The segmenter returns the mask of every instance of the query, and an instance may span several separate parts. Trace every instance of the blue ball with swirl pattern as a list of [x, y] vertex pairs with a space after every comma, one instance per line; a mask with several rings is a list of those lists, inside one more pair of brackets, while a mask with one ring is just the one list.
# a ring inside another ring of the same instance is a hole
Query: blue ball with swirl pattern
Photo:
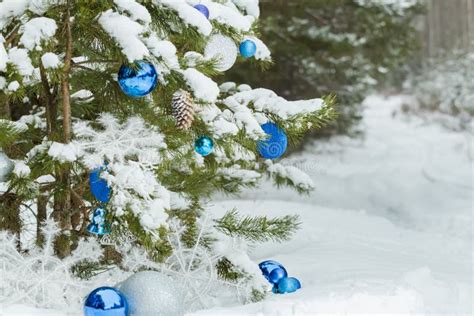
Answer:
[[118, 76], [118, 82], [120, 87], [125, 94], [132, 97], [141, 97], [145, 96], [154, 90], [157, 85], [158, 79], [158, 74], [155, 68], [151, 63], [144, 61], [139, 61], [135, 63], [134, 67], [130, 67], [125, 65], [122, 65], [119, 71]]
[[110, 287], [99, 287], [91, 292], [86, 299], [84, 306], [84, 316], [129, 316], [129, 306], [127, 301], [124, 295], [118, 290], [114, 288]]
[[280, 158], [284, 154], [286, 150], [288, 145], [288, 141], [287, 136], [284, 130], [271, 121], [260, 126], [267, 135], [268, 133], [268, 138], [260, 140], [257, 145], [257, 149], [262, 157], [268, 159], [275, 159]]

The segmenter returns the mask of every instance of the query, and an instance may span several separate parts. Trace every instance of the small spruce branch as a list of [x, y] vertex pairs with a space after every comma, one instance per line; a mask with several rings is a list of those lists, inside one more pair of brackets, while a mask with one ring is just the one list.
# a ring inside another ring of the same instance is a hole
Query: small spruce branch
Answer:
[[225, 214], [221, 219], [216, 220], [216, 229], [229, 236], [239, 236], [253, 242], [263, 242], [271, 240], [278, 242], [289, 240], [293, 234], [300, 226], [299, 217], [296, 215], [287, 215], [282, 217], [270, 218], [263, 216], [258, 216], [254, 217], [248, 216], [240, 216], [237, 211], [234, 209]]

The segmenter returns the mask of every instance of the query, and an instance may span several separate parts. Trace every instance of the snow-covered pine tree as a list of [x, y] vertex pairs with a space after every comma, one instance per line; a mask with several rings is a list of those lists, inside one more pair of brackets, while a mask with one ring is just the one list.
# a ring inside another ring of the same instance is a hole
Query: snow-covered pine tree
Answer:
[[[165, 261], [176, 249], [169, 235], [181, 228], [180, 242], [191, 249], [197, 243], [209, 251], [221, 251], [215, 266], [221, 278], [232, 282], [252, 275], [258, 268], [247, 263], [244, 258], [213, 246], [228, 237], [254, 242], [288, 239], [298, 226], [298, 219], [290, 215], [282, 218], [242, 217], [232, 210], [204, 231], [200, 219], [205, 213], [205, 200], [216, 192], [235, 194], [245, 187], [254, 187], [264, 175], [272, 177], [277, 185], [288, 185], [303, 193], [312, 189], [311, 181], [300, 170], [258, 157], [257, 142], [267, 136], [260, 126], [271, 120], [286, 131], [290, 145], [295, 145], [308, 130], [320, 127], [335, 116], [329, 100], [287, 101], [269, 90], [230, 83], [217, 84], [222, 78], [222, 56], [204, 54], [208, 41], [218, 33], [237, 43], [250, 38], [257, 46], [255, 61], [265, 66], [272, 61], [268, 49], [257, 37], [259, 1], [224, 0], [2, 0], [0, 4], [0, 99], [1, 106], [0, 137], [2, 161], [14, 160], [13, 170], [1, 169], [7, 173], [7, 181], [1, 183], [0, 228], [17, 236], [17, 246], [21, 251], [34, 246], [29, 241], [34, 240], [37, 248], [44, 244], [42, 225], [49, 218], [54, 219], [59, 227], [54, 248], [60, 258], [69, 256], [83, 237], [90, 236], [86, 229], [91, 214], [99, 204], [90, 192], [88, 178], [91, 171], [102, 168], [101, 176], [112, 190], [110, 201], [104, 206], [113, 232], [133, 233], [136, 247], [145, 249], [150, 260], [159, 263]], [[158, 74], [158, 87], [144, 98], [130, 98], [120, 88], [116, 76], [122, 64], [136, 70], [142, 60], [153, 64]], [[178, 128], [173, 113], [173, 95], [182, 89], [192, 95], [195, 116], [189, 129]], [[210, 136], [215, 146], [212, 155], [202, 157], [195, 152], [194, 141], [202, 135]], [[122, 266], [125, 255], [111, 245], [106, 250], [102, 263]], [[192, 6], [202, 3], [210, 10], [209, 19]], [[74, 270], [82, 275], [88, 274], [94, 265], [85, 264]], [[239, 56], [236, 67], [249, 61]]]
[[[374, 87], [385, 84], [392, 77], [398, 81], [409, 69], [408, 65], [412, 62], [417, 48], [419, 36], [414, 23], [423, 10], [423, 1], [415, 0], [301, 0], [295, 1], [275, 0], [262, 2], [261, 36], [274, 55], [275, 66], [268, 69], [267, 76], [261, 77], [259, 71], [246, 65], [232, 69], [229, 74], [231, 79], [236, 80], [243, 78], [251, 85], [256, 83], [272, 89], [286, 98], [305, 98], [314, 93], [325, 95], [332, 93], [337, 95], [337, 109], [340, 114], [337, 120], [318, 133], [353, 133], [358, 131], [356, 124], [360, 118], [360, 103]], [[282, 72], [287, 76], [279, 76]]]

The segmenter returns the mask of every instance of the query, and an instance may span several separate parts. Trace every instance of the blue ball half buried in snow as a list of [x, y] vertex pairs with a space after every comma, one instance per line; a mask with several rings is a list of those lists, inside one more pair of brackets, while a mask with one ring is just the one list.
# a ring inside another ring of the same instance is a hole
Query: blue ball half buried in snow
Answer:
[[106, 203], [110, 200], [110, 193], [111, 191], [105, 179], [101, 178], [101, 173], [103, 172], [104, 168], [98, 168], [93, 170], [92, 170], [89, 175], [89, 181], [91, 193], [93, 194], [95, 198], [101, 202]]
[[88, 226], [87, 228], [88, 232], [93, 234], [100, 235], [104, 235], [110, 233], [110, 226], [106, 221], [106, 213], [105, 209], [101, 208], [96, 208], [98, 209], [95, 209], [91, 216], [91, 222]]
[[292, 293], [296, 291], [301, 288], [301, 284], [299, 280], [293, 277], [285, 277], [280, 280], [275, 286], [273, 290], [274, 293], [284, 294], [287, 293]]
[[288, 141], [287, 140], [287, 136], [284, 130], [280, 128], [275, 124], [271, 122], [269, 122], [262, 125], [261, 126], [265, 133], [269, 135], [269, 137], [258, 142], [257, 148], [261, 156], [267, 159], [275, 159], [281, 157], [285, 152], [287, 148]]
[[277, 284], [281, 279], [287, 277], [287, 272], [283, 265], [278, 262], [271, 260], [267, 260], [260, 263], [259, 266], [260, 269], [265, 278], [271, 283], [273, 284]]
[[200, 136], [195, 142], [195, 151], [202, 156], [207, 156], [212, 153], [214, 145], [212, 139], [206, 136]]
[[148, 62], [142, 61], [136, 62], [134, 67], [130, 67], [125, 65], [122, 65], [119, 71], [118, 76], [118, 82], [120, 87], [125, 94], [132, 97], [142, 97], [150, 93], [156, 87], [158, 80], [158, 76], [157, 72], [152, 64]]
[[210, 14], [209, 10], [205, 5], [201, 4], [198, 4], [193, 7], [200, 12], [208, 19], [209, 19]]
[[256, 54], [257, 48], [257, 47], [254, 41], [250, 40], [247, 39], [242, 42], [241, 43], [239, 47], [240, 54], [245, 58], [249, 58], [254, 56]]
[[100, 287], [91, 292], [86, 299], [84, 306], [84, 316], [129, 316], [129, 309], [127, 301], [124, 295], [118, 290], [114, 288], [110, 287]]

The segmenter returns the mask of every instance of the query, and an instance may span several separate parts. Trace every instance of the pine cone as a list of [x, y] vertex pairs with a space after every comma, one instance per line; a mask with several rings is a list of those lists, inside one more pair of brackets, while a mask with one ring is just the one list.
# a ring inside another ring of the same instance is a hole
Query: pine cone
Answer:
[[194, 119], [194, 105], [193, 100], [190, 93], [181, 89], [173, 94], [172, 105], [172, 113], [176, 120], [176, 125], [181, 129], [186, 129], [190, 128]]

